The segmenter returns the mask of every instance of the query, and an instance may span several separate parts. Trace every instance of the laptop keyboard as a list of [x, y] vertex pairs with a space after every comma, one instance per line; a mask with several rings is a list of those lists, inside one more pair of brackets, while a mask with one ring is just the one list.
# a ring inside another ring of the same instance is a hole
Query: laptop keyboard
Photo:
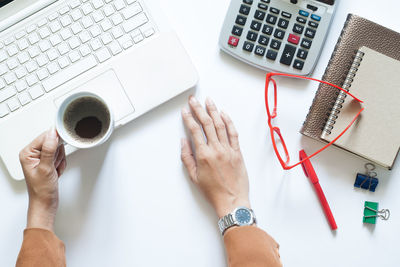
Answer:
[[3, 118], [42, 97], [64, 83], [132, 47], [153, 35], [155, 30], [138, 0], [73, 0], [68, 2], [58, 10], [28, 26], [15, 31], [16, 34], [0, 41], [0, 118]]

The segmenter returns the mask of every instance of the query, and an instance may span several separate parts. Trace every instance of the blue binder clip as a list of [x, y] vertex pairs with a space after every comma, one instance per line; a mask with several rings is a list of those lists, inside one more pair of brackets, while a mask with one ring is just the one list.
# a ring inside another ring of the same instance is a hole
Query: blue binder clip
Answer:
[[377, 173], [373, 170], [376, 168], [374, 164], [370, 163], [366, 163], [365, 166], [366, 170], [366, 174], [365, 174], [358, 173], [355, 180], [354, 187], [360, 188], [368, 190], [374, 193], [379, 181], [377, 177]]

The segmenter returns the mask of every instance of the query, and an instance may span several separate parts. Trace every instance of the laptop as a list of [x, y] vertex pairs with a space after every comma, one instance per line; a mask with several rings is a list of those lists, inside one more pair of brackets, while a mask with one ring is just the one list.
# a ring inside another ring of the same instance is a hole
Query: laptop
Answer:
[[[54, 125], [57, 107], [68, 95], [81, 91], [90, 91], [103, 97], [112, 107], [117, 129], [164, 102], [195, 86], [198, 79], [197, 73], [190, 59], [175, 33], [169, 26], [160, 10], [157, 0], [70, 0], [66, 1], [48, 0], [9, 0], [0, 2], [0, 156], [11, 177], [17, 180], [24, 179], [19, 160], [19, 151], [41, 133]], [[67, 155], [74, 152], [74, 148], [66, 146]]]

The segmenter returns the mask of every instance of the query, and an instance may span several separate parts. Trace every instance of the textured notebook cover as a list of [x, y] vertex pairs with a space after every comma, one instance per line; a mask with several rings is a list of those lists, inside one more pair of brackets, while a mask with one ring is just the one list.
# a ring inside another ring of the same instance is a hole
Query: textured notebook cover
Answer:
[[[392, 167], [398, 153], [400, 144], [400, 61], [394, 59], [384, 55], [366, 47], [363, 47], [358, 50], [364, 54], [349, 88], [350, 92], [365, 102], [362, 105], [365, 109], [357, 120], [348, 131], [348, 132], [335, 142], [335, 145], [367, 159], [387, 168]], [[330, 142], [344, 130], [360, 109], [361, 105], [350, 97], [346, 97], [339, 114], [335, 121], [332, 130], [323, 132], [321, 138]]]
[[[356, 15], [349, 14], [346, 20], [345, 24], [322, 79], [337, 85], [342, 86], [348, 72], [357, 50], [361, 47], [365, 46], [395, 59], [400, 60], [400, 34], [394, 31]], [[337, 90], [333, 89], [329, 86], [321, 85], [316, 94], [305, 121], [300, 132], [305, 135], [318, 140], [323, 141], [320, 137], [326, 122], [337, 96]]]

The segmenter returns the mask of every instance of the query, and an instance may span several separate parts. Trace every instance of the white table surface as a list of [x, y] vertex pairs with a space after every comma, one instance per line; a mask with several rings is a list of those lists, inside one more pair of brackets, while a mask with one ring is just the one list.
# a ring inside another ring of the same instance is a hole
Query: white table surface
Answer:
[[[336, 233], [331, 232], [313, 189], [300, 168], [284, 172], [275, 158], [268, 133], [263, 101], [264, 72], [243, 64], [220, 51], [217, 44], [220, 29], [230, 0], [170, 0], [160, 2], [160, 6], [166, 11], [199, 72], [200, 80], [197, 88], [163, 105], [116, 132], [108, 143], [95, 149], [77, 152], [68, 158], [68, 168], [60, 181], [60, 205], [55, 228], [58, 236], [66, 243], [67, 266], [226, 266], [223, 243], [216, 226], [217, 218], [202, 196], [189, 181], [180, 161], [180, 140], [185, 134], [179, 111], [192, 93], [202, 100], [209, 96], [232, 117], [240, 134], [240, 141], [250, 178], [252, 205], [258, 217], [259, 225], [275, 238], [281, 245], [280, 253], [285, 266], [398, 266], [400, 262], [398, 250], [400, 202], [399, 164], [390, 172], [379, 169], [380, 185], [375, 193], [353, 189], [356, 172], [363, 171], [364, 161], [332, 147], [314, 159], [313, 163], [339, 227]], [[25, 183], [10, 180], [1, 164], [0, 181], [0, 266], [13, 266], [21, 244], [28, 202]], [[353, 0], [340, 2], [325, 46], [313, 76], [321, 78], [348, 13], [355, 13], [400, 32], [399, 5], [395, 0], [370, 1]], [[280, 125], [287, 125], [293, 132], [290, 141], [299, 143], [308, 151], [318, 148], [321, 144], [297, 133], [303, 121], [316, 89], [315, 83], [297, 82], [285, 84], [279, 92], [281, 118]], [[381, 208], [389, 208], [393, 214], [389, 221], [378, 220], [375, 228], [362, 224], [364, 200], [378, 201]]]

